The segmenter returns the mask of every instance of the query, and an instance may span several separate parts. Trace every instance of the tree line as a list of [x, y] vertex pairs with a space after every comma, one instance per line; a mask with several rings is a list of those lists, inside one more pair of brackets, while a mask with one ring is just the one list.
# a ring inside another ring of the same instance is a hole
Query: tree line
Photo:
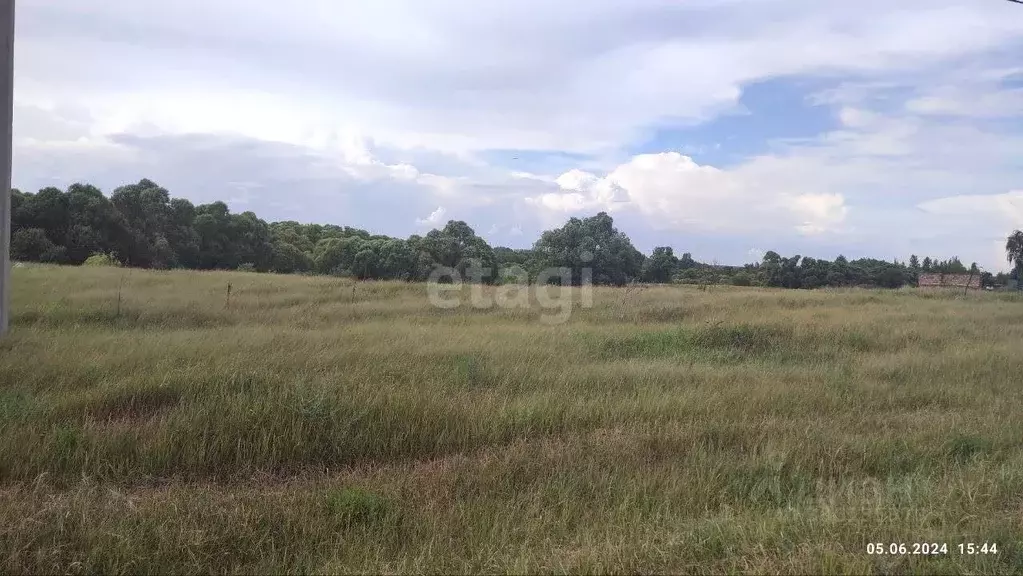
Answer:
[[[943, 260], [913, 256], [906, 262], [838, 257], [833, 261], [767, 252], [760, 262], [735, 267], [697, 262], [688, 252], [677, 257], [672, 247], [656, 247], [649, 256], [640, 252], [605, 212], [585, 219], [571, 218], [562, 227], [545, 231], [529, 250], [491, 246], [463, 221], [450, 221], [443, 228], [402, 239], [374, 234], [359, 228], [285, 221], [268, 223], [249, 211], [235, 214], [221, 201], [196, 206], [185, 198], [172, 198], [166, 189], [147, 179], [118, 188], [108, 197], [94, 186], [76, 183], [65, 190], [49, 187], [32, 194], [13, 189], [11, 255], [13, 260], [76, 265], [96, 261], [153, 269], [244, 270], [259, 272], [324, 274], [367, 279], [426, 281], [438, 266], [456, 270], [464, 278], [479, 274], [482, 282], [499, 283], [533, 280], [546, 268], [568, 268], [573, 284], [589, 280], [600, 285], [622, 285], [633, 282], [753, 285], [809, 289], [830, 286], [896, 287], [914, 283], [922, 272], [979, 273], [975, 264], [968, 268], [955, 257]], [[985, 284], [1005, 284], [1010, 276], [983, 274]], [[1021, 261], [1011, 276], [1018, 279]]]

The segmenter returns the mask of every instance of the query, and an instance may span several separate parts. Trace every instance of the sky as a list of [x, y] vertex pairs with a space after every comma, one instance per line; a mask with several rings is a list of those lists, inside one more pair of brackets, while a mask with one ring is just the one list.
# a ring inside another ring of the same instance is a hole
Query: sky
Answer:
[[1023, 6], [1003, 0], [514, 0], [176, 0], [18, 0], [15, 53], [14, 186], [27, 191], [88, 181], [109, 193], [117, 186], [147, 178], [196, 203], [225, 200], [233, 212], [251, 210], [264, 219], [347, 225], [405, 238], [462, 219], [493, 245], [527, 247], [546, 229], [605, 210], [644, 253], [665, 244], [703, 261], [734, 265], [759, 260], [766, 250], [832, 259], [838, 255], [907, 260], [910, 254], [960, 258], [993, 272], [1006, 269], [1005, 236], [1023, 226]]

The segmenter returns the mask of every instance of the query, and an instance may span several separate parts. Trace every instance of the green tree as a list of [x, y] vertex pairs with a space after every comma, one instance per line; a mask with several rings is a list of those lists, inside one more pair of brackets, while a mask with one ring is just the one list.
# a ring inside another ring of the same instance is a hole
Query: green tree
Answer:
[[196, 207], [193, 225], [198, 243], [198, 269], [234, 269], [241, 263], [234, 252], [234, 247], [231, 242], [230, 233], [230, 217], [229, 210], [226, 204], [220, 201]]
[[375, 277], [377, 265], [377, 254], [371, 249], [366, 248], [356, 253], [353, 259], [352, 272], [360, 279], [366, 279]]
[[670, 282], [679, 263], [673, 252], [672, 247], [656, 247], [650, 257], [646, 258], [642, 266], [641, 273], [641, 277], [644, 282], [659, 283], [665, 283]]
[[1008, 262], [1013, 265], [1014, 270], [1018, 277], [1023, 268], [1023, 231], [1016, 230], [1008, 236], [1006, 243], [1006, 250]]
[[22, 228], [13, 234], [10, 245], [10, 256], [14, 261], [60, 262], [64, 260], [65, 254], [65, 248], [54, 244], [47, 236], [44, 230], [40, 228]]
[[56, 188], [50, 187], [41, 190], [36, 194], [23, 195], [12, 223], [12, 229], [34, 228], [41, 230], [52, 243], [62, 245], [66, 239], [71, 223], [68, 195]]
[[377, 272], [380, 278], [389, 279], [407, 280], [411, 279], [415, 260], [415, 256], [406, 241], [398, 239], [391, 238], [373, 241], [374, 251], [377, 257]]
[[311, 268], [311, 261], [306, 253], [293, 244], [281, 241], [278, 241], [273, 244], [272, 251], [271, 268], [274, 272], [286, 274], [309, 271]]
[[743, 271], [738, 271], [731, 279], [731, 283], [736, 286], [750, 286], [752, 283], [750, 276], [747, 272]]
[[238, 262], [252, 264], [255, 270], [262, 272], [268, 271], [271, 267], [273, 254], [272, 234], [266, 222], [260, 219], [251, 210], [243, 213], [230, 216], [227, 234], [235, 258]]
[[323, 274], [344, 275], [354, 275], [355, 256], [364, 250], [364, 240], [359, 237], [348, 237], [328, 236], [319, 241], [314, 251], [313, 262], [316, 271]]
[[469, 225], [461, 221], [450, 221], [443, 229], [430, 231], [420, 243], [420, 249], [430, 256], [434, 266], [441, 266], [457, 270], [464, 282], [472, 279], [473, 273], [481, 276], [474, 279], [487, 283], [497, 282], [497, 260], [493, 250], [486, 241], [479, 237]]
[[[562, 227], [544, 232], [531, 249], [492, 248], [463, 221], [451, 221], [442, 229], [405, 240], [378, 235], [350, 226], [303, 224], [293, 221], [267, 223], [250, 211], [234, 215], [223, 201], [197, 206], [185, 199], [171, 197], [168, 191], [147, 179], [115, 189], [109, 198], [93, 186], [77, 182], [64, 191], [48, 187], [34, 194], [11, 189], [12, 254], [16, 259], [79, 264], [94, 254], [111, 254], [129, 266], [161, 268], [246, 269], [287, 273], [312, 271], [377, 279], [426, 280], [438, 265], [453, 268], [470, 280], [470, 271], [481, 272], [483, 281], [496, 282], [499, 268], [517, 267], [527, 271], [534, 280], [542, 268], [567, 268], [577, 285], [589, 277], [594, 283], [621, 285], [633, 281], [755, 284], [791, 288], [852, 285], [895, 287], [914, 280], [920, 270], [948, 273], [979, 272], [975, 263], [968, 268], [956, 257], [941, 261], [912, 255], [908, 264], [863, 258], [852, 262], [840, 255], [834, 262], [768, 252], [760, 262], [740, 268], [699, 263], [688, 252], [678, 258], [671, 247], [657, 247], [648, 258], [639, 252], [606, 212], [585, 219], [571, 218]], [[1014, 265], [1013, 278], [1020, 276], [1023, 233], [1016, 231], [1007, 239], [1007, 256]], [[986, 274], [984, 282], [998, 282], [998, 278]]]
[[815, 259], [810, 257], [805, 257], [800, 264], [800, 271], [802, 276], [801, 283], [801, 288], [812, 289], [818, 288], [825, 285], [831, 272], [831, 266], [828, 261]]
[[614, 227], [613, 220], [608, 214], [601, 212], [595, 216], [584, 219], [572, 218], [562, 228], [545, 231], [534, 245], [534, 252], [537, 258], [537, 266], [541, 268], [564, 268], [570, 270], [572, 283], [578, 285], [584, 281], [584, 271], [589, 270], [593, 284], [623, 285], [639, 278], [645, 257], [632, 244], [630, 239]]
[[122, 228], [122, 220], [111, 201], [105, 197], [99, 189], [90, 185], [77, 183], [70, 186], [66, 194], [67, 198], [69, 226], [65, 242], [69, 263], [81, 263], [94, 253], [111, 251], [115, 248], [114, 241]]
[[190, 201], [180, 198], [175, 198], [170, 201], [170, 217], [164, 235], [170, 244], [174, 253], [174, 261], [177, 266], [188, 268], [198, 268], [200, 264], [200, 244], [201, 240], [195, 228], [196, 208]]
[[123, 221], [116, 239], [116, 252], [132, 266], [149, 267], [168, 267], [175, 264], [172, 257], [173, 251], [168, 249], [169, 245], [162, 242], [157, 246], [158, 237], [162, 236], [166, 239], [169, 225], [172, 221], [172, 211], [168, 191], [150, 180], [144, 179], [135, 184], [120, 187], [111, 194], [111, 202]]

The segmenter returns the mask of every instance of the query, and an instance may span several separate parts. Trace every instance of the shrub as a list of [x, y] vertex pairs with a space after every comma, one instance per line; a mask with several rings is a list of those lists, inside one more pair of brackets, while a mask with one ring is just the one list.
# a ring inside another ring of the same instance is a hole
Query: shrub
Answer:
[[108, 254], [99, 252], [101, 253], [94, 253], [85, 260], [83, 264], [85, 266], [108, 267], [121, 267], [122, 265], [120, 261], [116, 258], [114, 254]]
[[752, 281], [750, 277], [747, 273], [743, 272], [737, 272], [732, 278], [732, 284], [735, 286], [752, 286]]
[[66, 257], [66, 248], [55, 244], [47, 237], [45, 231], [39, 228], [20, 229], [12, 235], [10, 242], [10, 255], [12, 260], [19, 261], [46, 262], [63, 262]]

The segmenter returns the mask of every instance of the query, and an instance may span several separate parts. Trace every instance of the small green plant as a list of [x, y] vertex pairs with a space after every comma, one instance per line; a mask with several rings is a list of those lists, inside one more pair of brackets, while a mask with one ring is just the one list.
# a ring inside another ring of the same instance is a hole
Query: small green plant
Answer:
[[975, 457], [981, 456], [993, 450], [993, 443], [988, 439], [975, 435], [957, 434], [945, 443], [945, 452], [949, 458], [960, 463], [966, 463]]
[[114, 253], [107, 253], [97, 252], [88, 257], [83, 264], [84, 266], [101, 267], [121, 267], [122, 263], [117, 259]]
[[485, 365], [484, 359], [476, 355], [470, 354], [460, 355], [456, 358], [456, 364], [459, 380], [465, 385], [470, 388], [477, 388], [487, 386], [491, 383], [492, 378]]
[[373, 524], [381, 521], [387, 513], [389, 508], [388, 502], [383, 498], [371, 492], [355, 488], [347, 488], [328, 492], [326, 499], [326, 504], [329, 511], [342, 525], [349, 527], [360, 525]]
[[243, 263], [238, 266], [237, 270], [241, 272], [255, 272], [256, 270], [255, 265], [251, 263]]

